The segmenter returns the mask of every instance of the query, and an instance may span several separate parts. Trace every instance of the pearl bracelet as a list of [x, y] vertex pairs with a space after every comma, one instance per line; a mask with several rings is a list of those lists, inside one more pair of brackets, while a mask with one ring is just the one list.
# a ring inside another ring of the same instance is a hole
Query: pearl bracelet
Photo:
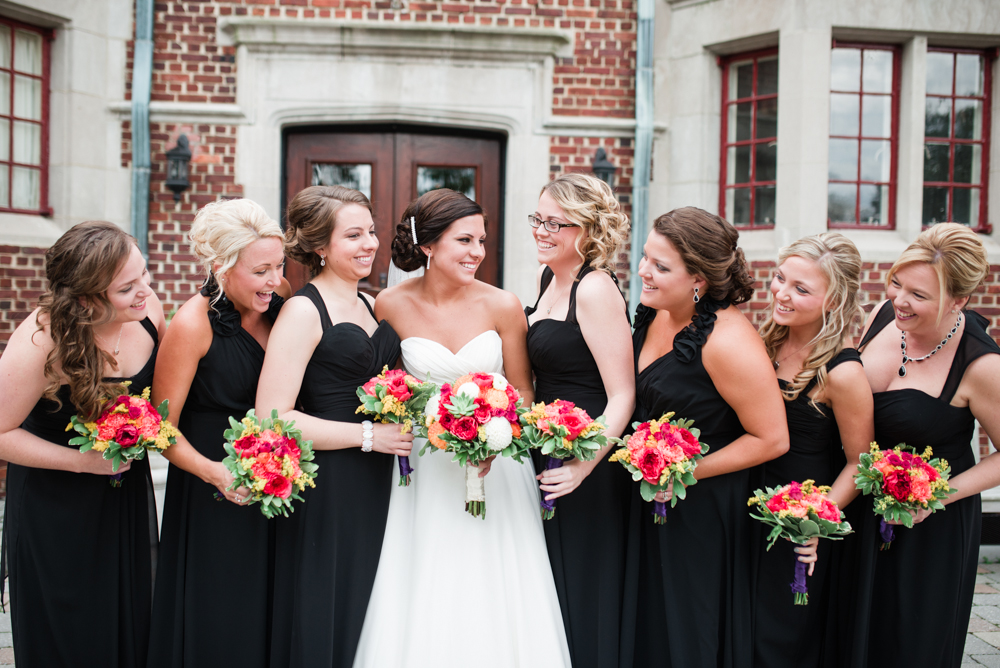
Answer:
[[371, 452], [373, 448], [373, 440], [374, 436], [373, 429], [373, 424], [370, 420], [366, 420], [361, 423], [363, 432], [362, 435], [362, 439], [361, 448], [362, 452]]

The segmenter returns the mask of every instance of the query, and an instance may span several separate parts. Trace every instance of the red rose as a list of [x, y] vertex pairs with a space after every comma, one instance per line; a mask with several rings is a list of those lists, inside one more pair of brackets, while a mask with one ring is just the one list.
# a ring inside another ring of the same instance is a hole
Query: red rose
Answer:
[[254, 434], [249, 434], [243, 436], [235, 441], [233, 444], [234, 449], [245, 456], [256, 456], [257, 452], [257, 440]]
[[475, 419], [470, 416], [465, 416], [455, 420], [448, 429], [453, 435], [462, 440], [466, 441], [470, 441], [474, 439], [478, 432], [478, 425]]
[[666, 463], [664, 458], [657, 448], [645, 448], [640, 452], [638, 457], [633, 459], [635, 466], [640, 469], [645, 480], [653, 484], [659, 484], [660, 478]]
[[491, 408], [477, 400], [476, 407], [474, 413], [474, 417], [477, 423], [484, 424], [490, 420], [492, 416]]
[[884, 458], [888, 463], [893, 466], [906, 468], [907, 464], [901, 456], [902, 453], [891, 452]]
[[399, 401], [406, 401], [412, 397], [412, 393], [403, 376], [391, 380], [387, 388], [390, 394]]
[[906, 501], [911, 492], [910, 479], [907, 471], [895, 469], [883, 475], [883, 488], [896, 499], [900, 501]]
[[138, 430], [134, 425], [126, 424], [121, 427], [116, 434], [115, 439], [122, 447], [131, 447], [137, 443], [139, 436]]
[[590, 423], [585, 414], [581, 415], [582, 411], [573, 411], [562, 415], [560, 422], [566, 428], [568, 432], [567, 438], [571, 440], [575, 439]]
[[120, 394], [116, 401], [117, 404], [128, 404], [130, 400], [130, 399], [129, 395], [125, 394], [121, 395]]
[[142, 409], [137, 406], [130, 406], [128, 410], [128, 414], [131, 419], [139, 419], [142, 415]]
[[265, 485], [263, 489], [263, 493], [273, 495], [283, 499], [287, 498], [291, 495], [292, 487], [292, 483], [287, 479], [279, 475], [269, 480]]
[[490, 374], [480, 372], [472, 373], [472, 381], [481, 388], [489, 388], [493, 386], [494, 380], [493, 376]]
[[784, 494], [778, 493], [766, 502], [766, 506], [772, 513], [776, 513], [780, 511], [788, 508], [788, 504], [783, 495]]
[[443, 410], [439, 417], [439, 421], [442, 427], [450, 431], [456, 419], [451, 413], [446, 410]]
[[376, 387], [378, 384], [378, 378], [373, 378], [363, 385], [362, 389], [365, 394], [369, 396], [376, 396]]

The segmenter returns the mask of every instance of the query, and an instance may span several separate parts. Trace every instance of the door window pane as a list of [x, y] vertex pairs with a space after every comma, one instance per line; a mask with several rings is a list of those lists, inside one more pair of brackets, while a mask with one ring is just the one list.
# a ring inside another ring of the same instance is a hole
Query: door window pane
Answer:
[[357, 190], [370, 199], [371, 193], [372, 164], [313, 164], [312, 185], [341, 186]]
[[468, 198], [474, 201], [476, 197], [475, 186], [476, 171], [474, 167], [441, 167], [417, 166], [417, 193], [418, 197], [432, 190], [446, 188], [465, 194]]

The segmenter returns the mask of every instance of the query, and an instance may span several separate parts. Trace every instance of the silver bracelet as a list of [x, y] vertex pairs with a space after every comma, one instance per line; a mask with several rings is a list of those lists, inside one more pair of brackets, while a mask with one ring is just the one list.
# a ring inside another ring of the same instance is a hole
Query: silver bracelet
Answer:
[[362, 452], [371, 452], [373, 448], [373, 441], [374, 437], [372, 420], [364, 420], [361, 424], [363, 429], [361, 447]]

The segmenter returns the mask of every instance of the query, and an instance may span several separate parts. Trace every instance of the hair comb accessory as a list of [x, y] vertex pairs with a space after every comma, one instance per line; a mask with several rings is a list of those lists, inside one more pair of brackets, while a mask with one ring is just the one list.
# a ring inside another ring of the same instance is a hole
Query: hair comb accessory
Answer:
[[414, 245], [419, 246], [415, 224], [415, 217], [411, 215], [410, 220], [410, 227], [412, 235]]

